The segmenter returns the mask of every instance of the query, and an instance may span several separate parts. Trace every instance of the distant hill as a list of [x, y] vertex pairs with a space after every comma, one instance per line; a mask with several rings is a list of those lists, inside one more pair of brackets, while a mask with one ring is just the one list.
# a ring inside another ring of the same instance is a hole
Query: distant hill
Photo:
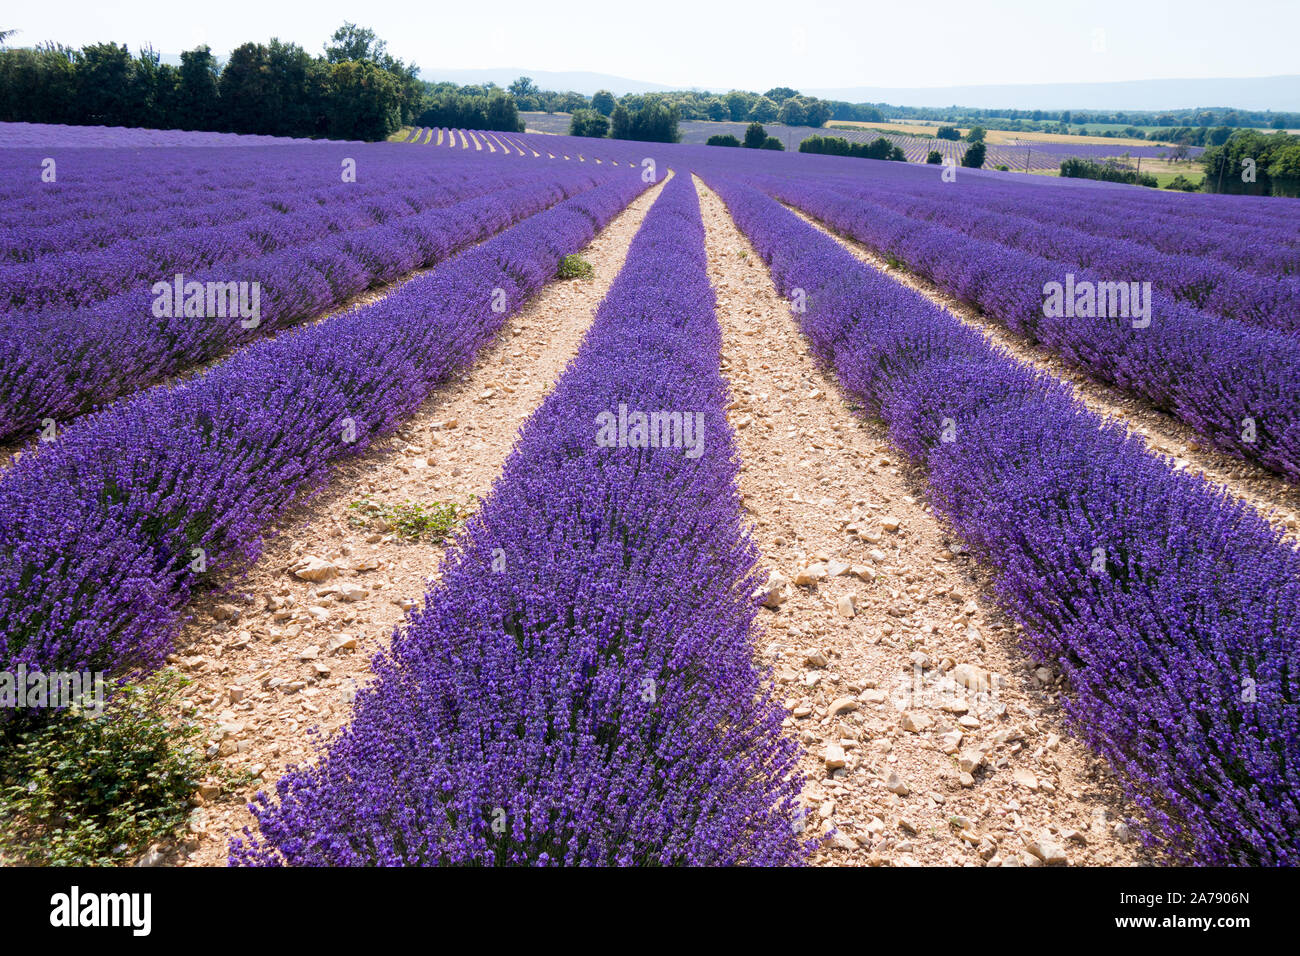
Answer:
[[[1171, 79], [1086, 83], [987, 85], [923, 88], [862, 87], [842, 88], [803, 88], [803, 93], [828, 99], [924, 107], [961, 106], [983, 108], [1114, 110], [1158, 110], [1203, 107], [1230, 107], [1255, 110], [1300, 111], [1300, 76], [1294, 75], [1255, 78]], [[420, 72], [424, 80], [476, 84], [494, 82], [503, 88], [523, 74], [531, 77], [540, 88], [561, 91], [573, 90], [588, 96], [603, 88], [617, 94], [688, 89], [593, 72], [558, 72], [512, 67], [468, 70], [425, 69]]]

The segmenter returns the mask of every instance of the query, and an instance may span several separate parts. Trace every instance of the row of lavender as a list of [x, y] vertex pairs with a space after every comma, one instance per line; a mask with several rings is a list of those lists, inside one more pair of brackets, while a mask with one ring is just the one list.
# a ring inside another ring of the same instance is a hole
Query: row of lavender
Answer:
[[[1145, 228], [1145, 243], [1169, 251], [1187, 251], [1179, 244], [1188, 241], [1197, 243], [1196, 254], [1229, 262], [1250, 272], [1246, 265], [1275, 243], [1294, 249], [1300, 240], [1300, 222], [1295, 202], [1262, 197], [1172, 193], [1091, 180], [1048, 177], [1012, 177], [990, 170], [960, 169], [956, 181], [966, 188], [952, 201], [977, 203], [991, 191], [1001, 191], [1001, 197], [1017, 196], [1016, 215], [1026, 215], [1039, 204], [1043, 204], [1043, 215], [1074, 228], [1083, 228], [1082, 222], [1089, 214], [1108, 218], [1107, 229], [1120, 225], [1127, 239], [1139, 241]], [[652, 156], [661, 163], [704, 169], [714, 166], [796, 177], [808, 174], [860, 181], [881, 181], [903, 191], [941, 181], [944, 170], [930, 167], [827, 156], [763, 151], [731, 150], [691, 145], [628, 142], [556, 135], [526, 134], [510, 137], [536, 152], [619, 160]], [[1282, 275], [1295, 271], [1293, 258], [1284, 260], [1292, 265], [1275, 264], [1262, 273]], [[1004, 192], [1013, 183], [1017, 193]]]
[[[1161, 199], [1130, 189], [1109, 190], [1103, 202], [1095, 191], [1073, 189], [1033, 190], [1017, 189], [1004, 177], [963, 175], [961, 185], [973, 187], [963, 192], [962, 205], [974, 210], [1006, 212], [1010, 218], [1052, 225], [1093, 236], [1117, 238], [1163, 252], [1204, 257], [1249, 272], [1271, 277], [1300, 274], [1300, 229], [1281, 215], [1272, 220], [1248, 214], [1248, 206], [1238, 204], [1240, 197], [1208, 199], [1179, 195]], [[896, 183], [905, 196], [926, 190], [934, 180]], [[1213, 219], [1213, 230], [1205, 230], [1206, 218]]]
[[1015, 362], [957, 319], [874, 269], [755, 189], [710, 175], [741, 229], [752, 239], [784, 295], [803, 289], [807, 310], [795, 315], [819, 358], [834, 369], [843, 385], [886, 421], [897, 444], [928, 469], [932, 499], [945, 519], [997, 572], [1001, 600], [1027, 630], [1029, 648], [1038, 658], [1058, 663], [1068, 681], [1067, 713], [1084, 737], [1109, 760], [1153, 825], [1150, 835], [1182, 860], [1213, 864], [1300, 863], [1300, 556], [1255, 512], [1201, 479], [1173, 471], [1119, 426], [1105, 424], [1071, 397], [1064, 385]]
[[[243, 147], [254, 145], [302, 144], [309, 141], [280, 136], [122, 127], [80, 126], [18, 122], [2, 122], [0, 126], [0, 148], [53, 147], [88, 147], [137, 148], [217, 146], [222, 147]], [[313, 142], [341, 142], [345, 141], [314, 140]]]
[[332, 461], [356, 454], [419, 405], [448, 374], [471, 359], [525, 299], [553, 277], [561, 256], [577, 251], [645, 186], [637, 177], [624, 173], [538, 214], [504, 233], [463, 252], [373, 304], [247, 348], [209, 371], [180, 385], [150, 390], [75, 422], [56, 443], [40, 446], [0, 476], [0, 670], [25, 664], [34, 670], [104, 670], [114, 674], [156, 666], [165, 654], [189, 596], [216, 572], [253, 560], [268, 525], [290, 505], [326, 481]]
[[[587, 168], [522, 164], [484, 171], [480, 160], [478, 175], [455, 180], [445, 188], [416, 190], [387, 202], [382, 210], [405, 209], [406, 215], [391, 216], [369, 203], [309, 208], [296, 219], [307, 242], [267, 245], [275, 251], [225, 261], [175, 279], [182, 262], [170, 259], [165, 266], [150, 254], [123, 256], [122, 270], [135, 278], [138, 288], [78, 309], [0, 315], [0, 440], [18, 437], [53, 422], [56, 428], [89, 409], [218, 356], [234, 346], [340, 306], [369, 289], [445, 259], [449, 255], [555, 203], [606, 180], [614, 173]], [[101, 253], [110, 272], [119, 248], [137, 245], [125, 240]], [[279, 215], [278, 235], [283, 239], [292, 216]], [[174, 248], [193, 263], [198, 253], [183, 245]], [[343, 220], [374, 223], [365, 228], [348, 228]], [[216, 258], [236, 247], [215, 243]], [[155, 286], [147, 275], [153, 269], [162, 286]], [[222, 235], [231, 230], [216, 227], [211, 234]], [[230, 227], [255, 233], [257, 227]]]
[[[906, 186], [883, 179], [826, 179], [825, 185], [859, 202], [863, 209], [885, 209], [907, 218], [940, 225], [962, 234], [1067, 264], [1096, 270], [1114, 279], [1147, 281], [1158, 291], [1216, 317], [1292, 334], [1300, 331], [1300, 248], [1280, 235], [1275, 240], [1261, 229], [1248, 238], [1260, 255], [1248, 256], [1252, 269], [1244, 269], [1184, 250], [1182, 236], [1203, 237], [1204, 223], [1188, 223], [1181, 231], [1165, 230], [1162, 235], [1178, 251], [1159, 251], [1140, 239], [1125, 239], [1116, 234], [1126, 228], [1140, 231], [1137, 223], [1123, 212], [1096, 215], [1104, 224], [1097, 235], [1074, 228], [1070, 213], [1055, 206], [1055, 195], [1027, 195], [1014, 183], [967, 190], [954, 202], [954, 183], [944, 183], [937, 176], [930, 182]], [[1231, 237], [1222, 237], [1215, 247], [1235, 251]], [[1107, 220], [1116, 223], [1117, 229], [1106, 228]]]
[[[721, 337], [707, 274], [698, 201], [688, 175], [671, 179], [646, 219], [581, 349], [542, 408], [527, 422], [497, 484], [442, 565], [439, 581], [375, 667], [379, 678], [357, 698], [353, 720], [313, 768], [292, 771], [277, 783], [278, 802], [259, 794], [260, 837], [232, 847], [232, 863], [257, 865], [440, 865], [781, 864], [800, 858], [794, 744], [780, 732], [784, 711], [753, 667], [756, 552], [740, 521], [734, 444], [724, 411], [728, 393], [719, 371]], [[638, 441], [637, 415], [676, 413], [694, 442]]]
[[[376, 197], [406, 184], [408, 177], [421, 175], [428, 165], [401, 161], [403, 153], [394, 147], [369, 144], [320, 145], [315, 143], [292, 147], [206, 148], [197, 146], [148, 150], [58, 147], [0, 150], [0, 167], [5, 175], [0, 184], [0, 230], [63, 227], [71, 236], [88, 221], [114, 226], [113, 237], [142, 235], [147, 227], [184, 227], [191, 210], [213, 207], [231, 199], [262, 196], [272, 199], [291, 199], [313, 188], [339, 184], [341, 160], [348, 157], [384, 157], [386, 164], [359, 163], [356, 190]], [[60, 224], [41, 218], [46, 212], [70, 219]], [[170, 213], [167, 217], [143, 215], [150, 213]]]
[[[361, 155], [360, 168], [374, 164], [377, 182], [344, 180], [338, 156], [305, 158], [299, 150], [287, 163], [297, 175], [277, 181], [279, 188], [252, 201], [240, 202], [230, 193], [200, 214], [209, 221], [182, 229], [176, 222], [187, 206], [180, 197], [163, 212], [119, 211], [112, 221], [117, 235], [106, 236], [102, 226], [96, 232], [96, 248], [81, 250], [48, 249], [40, 254], [21, 247], [13, 251], [30, 261], [0, 263], [0, 310], [30, 312], [82, 308], [124, 291], [148, 287], [154, 280], [180, 272], [226, 266], [274, 253], [304, 247], [339, 234], [354, 234], [377, 226], [394, 225], [417, 214], [536, 180], [539, 171], [519, 163], [483, 169], [483, 163], [452, 155], [437, 164], [419, 161], [408, 152], [387, 150], [384, 155]], [[52, 191], [29, 221], [76, 215], [60, 203], [61, 194]], [[260, 151], [239, 151], [241, 174], [254, 177], [261, 165], [278, 161]], [[193, 162], [185, 150], [167, 157], [183, 167]], [[113, 192], [101, 186], [98, 191], [106, 208], [113, 210]], [[210, 195], [206, 174], [195, 171], [205, 184], [190, 194]], [[7, 236], [27, 234], [26, 224], [6, 231]], [[122, 184], [123, 191], [145, 192], [130, 182]], [[99, 162], [116, 163], [110, 154], [100, 153]]]
[[815, 175], [794, 179], [763, 179], [763, 188], [839, 231], [896, 260], [1015, 331], [1044, 344], [1097, 379], [1134, 393], [1178, 418], [1222, 450], [1256, 462], [1296, 482], [1300, 476], [1300, 341], [1289, 335], [1218, 319], [1153, 290], [1147, 300], [1148, 314], [1076, 315], [1074, 310], [1049, 308], [1051, 284], [1082, 290], [1133, 278], [1051, 259], [890, 211], [825, 187]]

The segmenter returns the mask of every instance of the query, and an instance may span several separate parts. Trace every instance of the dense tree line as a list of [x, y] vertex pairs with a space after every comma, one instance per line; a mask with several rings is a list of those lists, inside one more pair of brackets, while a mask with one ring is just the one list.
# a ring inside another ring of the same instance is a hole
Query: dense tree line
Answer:
[[798, 152], [906, 162], [906, 157], [903, 151], [884, 137], [880, 137], [870, 143], [851, 142], [843, 138], [835, 137], [811, 136], [802, 141]]
[[861, 116], [848, 108], [852, 104], [838, 104], [846, 108], [838, 113], [831, 102], [807, 96], [789, 87], [772, 88], [764, 93], [734, 90], [722, 95], [706, 91], [672, 91], [649, 94], [627, 94], [619, 98], [607, 90], [599, 90], [589, 99], [573, 91], [562, 93], [538, 89], [530, 77], [521, 77], [508, 87], [521, 111], [574, 112], [590, 110], [612, 120], [615, 109], [622, 105], [631, 113], [643, 110], [653, 101], [675, 108], [679, 120], [754, 122], [779, 122], [785, 125], [819, 127], [832, 119], [881, 119], [874, 109]]
[[1159, 184], [1154, 176], [1142, 173], [1125, 164], [1111, 160], [1101, 162], [1075, 157], [1062, 161], [1060, 168], [1060, 176], [1068, 178], [1084, 178], [1103, 181], [1146, 186], [1154, 189]]
[[1204, 185], [1206, 190], [1212, 192], [1300, 197], [1300, 137], [1281, 132], [1265, 134], [1255, 130], [1240, 130], [1233, 133], [1223, 144], [1207, 149], [1201, 158], [1206, 170]]
[[511, 95], [499, 89], [484, 91], [451, 88], [437, 90], [426, 95], [424, 101], [425, 107], [415, 120], [415, 124], [420, 126], [462, 128], [522, 132], [525, 125], [519, 120], [517, 107]]
[[186, 129], [293, 136], [378, 140], [417, 117], [426, 107], [426, 85], [419, 80], [417, 67], [393, 58], [372, 31], [346, 22], [331, 38], [322, 55], [313, 56], [296, 44], [279, 41], [241, 44], [221, 65], [206, 45], [182, 53], [180, 65], [162, 63], [159, 54], [148, 47], [133, 57], [125, 45], [94, 43], [77, 50], [49, 42], [33, 48], [0, 49], [0, 121]]
[[639, 141], [676, 143], [680, 140], [678, 111], [676, 106], [658, 97], [649, 97], [632, 104], [628, 102], [632, 98], [627, 98], [613, 107], [608, 117], [595, 109], [581, 108], [572, 113], [569, 135], [600, 138], [607, 136], [616, 139]]

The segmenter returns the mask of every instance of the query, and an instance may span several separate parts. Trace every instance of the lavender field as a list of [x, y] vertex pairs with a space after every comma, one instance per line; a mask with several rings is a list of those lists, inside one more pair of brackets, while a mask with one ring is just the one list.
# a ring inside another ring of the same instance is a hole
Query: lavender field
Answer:
[[[1171, 147], [1156, 144], [1139, 146], [1129, 144], [1063, 143], [1034, 138], [1032, 134], [1026, 134], [1015, 144], [989, 144], [985, 164], [989, 169], [1004, 165], [1014, 171], [1037, 171], [1058, 170], [1062, 160], [1074, 157], [1093, 160], [1124, 157], [1167, 158], [1171, 153]], [[813, 136], [833, 136], [860, 143], [867, 143], [882, 137], [902, 149], [908, 162], [925, 163], [930, 151], [938, 151], [945, 159], [959, 163], [970, 144], [964, 142], [906, 135], [885, 130], [848, 128], [833, 124], [825, 128], [795, 127], [771, 123], [764, 125], [769, 134], [779, 139], [787, 151], [796, 151], [803, 140]], [[744, 136], [748, 123], [683, 120], [678, 123], [683, 144], [703, 145], [710, 136], [720, 135]], [[561, 135], [569, 133], [571, 116], [564, 113], [523, 113], [529, 131]], [[1199, 147], [1189, 147], [1188, 158], [1197, 158], [1204, 150]]]
[[[0, 135], [0, 672], [99, 675], [111, 702], [170, 673], [184, 676], [166, 715], [194, 732], [182, 815], [146, 842], [90, 861], [241, 866], [581, 865], [1284, 866], [1300, 859], [1300, 199], [1198, 194], [924, 163], [931, 148], [958, 162], [968, 144], [895, 136], [909, 163], [702, 145], [747, 124], [682, 122], [682, 144], [567, 137], [567, 114], [527, 113], [524, 133], [414, 124], [385, 142], [3, 122]], [[1043, 170], [1114, 146], [990, 146], [986, 164]], [[0, 839], [2, 862], [68, 862], [34, 821]], [[40, 707], [0, 709], [0, 740], [32, 732]], [[768, 126], [795, 147], [808, 128]]]

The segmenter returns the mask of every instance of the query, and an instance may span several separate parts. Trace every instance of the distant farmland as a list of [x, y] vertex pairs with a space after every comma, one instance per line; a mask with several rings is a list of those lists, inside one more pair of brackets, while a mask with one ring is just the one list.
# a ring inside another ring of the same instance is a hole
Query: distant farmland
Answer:
[[[1080, 137], [1077, 143], [1066, 137], [1037, 139], [1027, 135], [1016, 142], [988, 143], [984, 167], [991, 168], [1004, 165], [1013, 170], [1045, 171], [1058, 169], [1063, 160], [1073, 157], [1096, 160], [1106, 158], [1167, 158], [1171, 148], [1163, 145], [1133, 145], [1127, 141], [1108, 143], [1098, 137]], [[946, 159], [959, 163], [969, 143], [883, 131], [870, 126], [857, 129], [837, 128], [831, 124], [824, 128], [794, 127], [771, 123], [763, 125], [768, 134], [780, 140], [788, 151], [796, 151], [803, 140], [812, 136], [835, 136], [854, 142], [870, 142], [882, 136], [902, 149], [909, 162], [924, 163], [930, 151], [937, 151]], [[742, 139], [749, 123], [684, 120], [679, 122], [682, 144], [704, 144], [710, 136], [730, 134]], [[563, 135], [569, 132], [570, 115], [566, 113], [521, 113], [528, 130]], [[1189, 158], [1196, 158], [1204, 150], [1196, 146], [1188, 151]], [[1008, 139], [1014, 134], [1001, 134]]]

